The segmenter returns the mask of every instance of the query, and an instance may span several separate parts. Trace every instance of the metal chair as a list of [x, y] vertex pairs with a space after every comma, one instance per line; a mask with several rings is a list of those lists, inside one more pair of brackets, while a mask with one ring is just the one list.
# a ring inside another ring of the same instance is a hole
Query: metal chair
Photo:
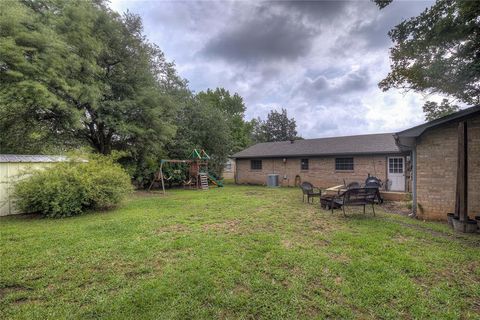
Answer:
[[302, 193], [303, 197], [302, 199], [303, 203], [305, 200], [305, 196], [307, 196], [307, 202], [310, 203], [310, 198], [312, 198], [312, 204], [313, 202], [313, 198], [317, 197], [320, 198], [321, 196], [321, 190], [310, 183], [308, 182], [303, 182], [300, 186], [301, 190], [302, 188]]

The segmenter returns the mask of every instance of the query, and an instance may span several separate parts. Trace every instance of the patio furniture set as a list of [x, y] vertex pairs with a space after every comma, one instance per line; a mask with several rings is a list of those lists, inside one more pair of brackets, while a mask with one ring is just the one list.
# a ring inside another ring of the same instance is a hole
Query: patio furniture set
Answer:
[[306, 198], [308, 203], [313, 202], [315, 198], [319, 198], [320, 207], [333, 212], [334, 209], [342, 209], [344, 215], [346, 215], [345, 210], [345, 206], [363, 206], [363, 213], [365, 213], [365, 209], [367, 205], [371, 205], [374, 216], [375, 214], [375, 210], [374, 205], [378, 203], [383, 203], [383, 199], [380, 194], [379, 190], [382, 184], [378, 178], [369, 176], [363, 185], [357, 182], [346, 183], [329, 188], [328, 187], [322, 195], [322, 191], [317, 187], [308, 182], [303, 182], [300, 186], [302, 193], [304, 203]]

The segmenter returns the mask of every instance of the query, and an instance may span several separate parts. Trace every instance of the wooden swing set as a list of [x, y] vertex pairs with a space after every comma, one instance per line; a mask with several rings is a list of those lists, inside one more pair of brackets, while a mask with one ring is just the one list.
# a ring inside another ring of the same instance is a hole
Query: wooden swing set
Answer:
[[169, 181], [173, 177], [166, 177], [163, 171], [164, 167], [164, 164], [172, 164], [177, 163], [188, 164], [188, 178], [182, 182], [185, 188], [186, 187], [197, 189], [208, 189], [208, 180], [220, 187], [224, 185], [208, 173], [208, 161], [211, 157], [202, 149], [200, 150], [194, 149], [190, 155], [190, 159], [183, 160], [175, 159], [161, 159], [159, 171], [156, 174], [148, 190], [150, 191], [155, 182], [161, 182], [162, 190], [164, 195], [166, 194], [165, 187], [165, 181]]

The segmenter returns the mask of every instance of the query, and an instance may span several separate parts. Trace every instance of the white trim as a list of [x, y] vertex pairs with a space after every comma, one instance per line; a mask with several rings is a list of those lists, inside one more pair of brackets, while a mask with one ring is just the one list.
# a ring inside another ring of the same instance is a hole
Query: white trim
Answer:
[[[401, 175], [403, 179], [403, 183], [401, 183], [397, 186], [402, 186], [397, 188], [393, 189], [391, 184], [389, 190], [393, 191], [404, 192], [405, 192], [406, 188], [405, 187], [406, 182], [405, 169], [405, 157], [403, 156], [390, 156], [388, 157], [387, 158], [387, 177], [390, 182], [391, 182], [393, 177], [397, 178], [398, 179], [401, 173]], [[390, 172], [390, 160], [392, 159], [401, 159], [402, 165], [402, 172]]]

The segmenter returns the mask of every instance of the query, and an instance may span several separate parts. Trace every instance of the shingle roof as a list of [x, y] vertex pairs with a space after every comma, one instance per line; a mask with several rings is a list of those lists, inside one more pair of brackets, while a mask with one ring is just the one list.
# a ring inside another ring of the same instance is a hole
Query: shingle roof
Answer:
[[394, 134], [399, 137], [417, 137], [421, 135], [425, 130], [456, 120], [460, 120], [463, 118], [467, 118], [477, 113], [480, 113], [480, 105], [479, 105], [464, 109], [449, 115], [440, 118], [417, 126], [408, 129]]
[[375, 154], [400, 153], [400, 150], [396, 144], [392, 133], [387, 133], [383, 134], [375, 134], [324, 138], [299, 140], [295, 140], [293, 144], [289, 141], [262, 143], [257, 144], [250, 147], [233, 155], [232, 158], [277, 157], [308, 156], [328, 156], [343, 155], [366, 154]]
[[65, 156], [47, 155], [20, 155], [4, 154], [0, 154], [0, 163], [11, 162], [16, 163], [20, 162], [29, 163], [36, 163], [55, 162], [59, 162], [66, 161], [67, 157]]

